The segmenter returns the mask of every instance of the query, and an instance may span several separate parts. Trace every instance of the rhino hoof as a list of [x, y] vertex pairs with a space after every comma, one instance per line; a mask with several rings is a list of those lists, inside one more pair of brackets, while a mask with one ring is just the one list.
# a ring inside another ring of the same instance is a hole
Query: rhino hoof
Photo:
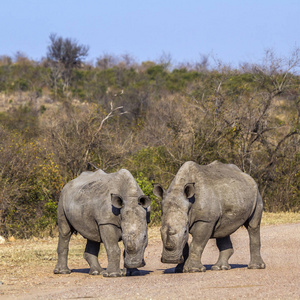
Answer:
[[54, 274], [70, 274], [71, 272], [71, 270], [69, 269], [59, 270], [61, 269], [55, 269], [54, 272]]
[[90, 270], [89, 275], [100, 275], [100, 272], [96, 270], [92, 271], [91, 272]]
[[205, 272], [206, 270], [207, 269], [203, 266], [199, 268], [197, 268], [193, 267], [188, 269], [184, 269], [183, 272], [186, 273], [192, 273], [201, 272]]
[[228, 264], [229, 265], [213, 265], [211, 268], [211, 270], [216, 271], [226, 270], [230, 270], [231, 268], [232, 267]]
[[248, 267], [248, 269], [265, 269], [266, 267], [265, 263], [260, 263], [258, 264], [250, 264]]
[[105, 270], [101, 268], [102, 269], [92, 268], [91, 268], [89, 272], [89, 275], [102, 275]]
[[103, 277], [113, 277], [113, 278], [117, 277], [121, 277], [123, 275], [121, 273], [117, 273], [117, 272], [110, 273], [104, 272], [103, 275]]

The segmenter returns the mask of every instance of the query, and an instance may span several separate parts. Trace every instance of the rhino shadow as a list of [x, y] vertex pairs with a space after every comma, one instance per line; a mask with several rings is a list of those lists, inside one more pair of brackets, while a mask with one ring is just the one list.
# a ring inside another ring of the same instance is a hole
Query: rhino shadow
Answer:
[[[237, 269], [246, 268], [249, 266], [245, 264], [230, 264], [232, 270], [233, 269]], [[163, 273], [166, 274], [171, 274], [175, 273], [175, 267], [171, 268], [169, 268], [164, 270]], [[208, 264], [210, 265], [205, 265], [207, 271], [211, 270], [212, 264]], [[161, 270], [163, 269], [158, 269]]]
[[[165, 274], [171, 274], [175, 273], [175, 267], [171, 268], [170, 268], [163, 270], [164, 275]], [[158, 269], [161, 270], [163, 269]]]
[[80, 269], [72, 269], [71, 272], [74, 273], [79, 273], [88, 274], [90, 269], [91, 268], [84, 268]]
[[[229, 264], [231, 267], [231, 269], [237, 269], [246, 268], [249, 266], [245, 264]], [[211, 270], [211, 267], [214, 265], [210, 264], [209, 265], [205, 265], [205, 266], [207, 270]]]
[[[72, 269], [71, 272], [74, 273], [88, 274], [90, 270], [90, 268], [83, 268], [81, 269]], [[143, 276], [148, 275], [152, 272], [154, 271], [146, 270], [140, 270], [139, 269], [140, 273], [139, 275], [130, 275], [133, 276]], [[106, 269], [105, 267], [104, 269]], [[128, 276], [127, 274], [126, 276]]]

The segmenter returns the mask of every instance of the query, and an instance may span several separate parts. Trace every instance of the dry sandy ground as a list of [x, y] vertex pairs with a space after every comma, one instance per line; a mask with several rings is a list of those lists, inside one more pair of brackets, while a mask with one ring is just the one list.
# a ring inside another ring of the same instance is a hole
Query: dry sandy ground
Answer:
[[[142, 269], [142, 275], [137, 277], [105, 278], [101, 276], [92, 276], [88, 275], [87, 263], [80, 257], [70, 260], [69, 266], [74, 271], [69, 275], [54, 275], [52, 271], [55, 265], [55, 240], [47, 242], [42, 242], [50, 249], [48, 253], [42, 251], [38, 252], [41, 257], [41, 261], [28, 266], [5, 263], [0, 265], [0, 279], [3, 283], [0, 287], [0, 299], [179, 299], [236, 299], [245, 298], [252, 299], [256, 298], [267, 299], [300, 299], [300, 223], [296, 224], [263, 226], [261, 230], [262, 242], [262, 255], [267, 266], [266, 270], [248, 270], [247, 265], [249, 258], [248, 235], [246, 230], [240, 228], [232, 237], [235, 252], [230, 261], [232, 269], [228, 271], [211, 271], [210, 267], [216, 261], [218, 254], [215, 243], [212, 239], [207, 246], [203, 255], [203, 262], [207, 269], [206, 273], [180, 274], [174, 274], [174, 265], [162, 264], [160, 260], [161, 246], [157, 228], [150, 229], [149, 236], [149, 244], [145, 253], [146, 266]], [[11, 244], [0, 245], [0, 260], [4, 260], [3, 253], [1, 258], [1, 248], [10, 247], [20, 247], [26, 249], [22, 242]], [[105, 254], [103, 253], [99, 256], [103, 266], [106, 266]], [[34, 243], [43, 243], [40, 241], [33, 241], [26, 246], [34, 247]], [[79, 240], [78, 243], [84, 244], [84, 240]]]

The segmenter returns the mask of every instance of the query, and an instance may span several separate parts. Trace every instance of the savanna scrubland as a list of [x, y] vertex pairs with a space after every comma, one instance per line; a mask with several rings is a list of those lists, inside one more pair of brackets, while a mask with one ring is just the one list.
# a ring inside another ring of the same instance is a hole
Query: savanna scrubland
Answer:
[[299, 72], [300, 60], [300, 49], [296, 49], [286, 58], [279, 57], [272, 51], [267, 51], [261, 61], [256, 64], [243, 63], [236, 69], [204, 56], [198, 62], [172, 65], [170, 57], [165, 55], [158, 61], [149, 61], [138, 63], [128, 55], [118, 57], [106, 54], [99, 57], [96, 63], [83, 62], [89, 48], [71, 41], [52, 35], [46, 58], [37, 62], [18, 52], [15, 58], [0, 56], [0, 235], [22, 237], [52, 234], [56, 227], [56, 209], [60, 192], [64, 184], [86, 170], [102, 169], [106, 172], [113, 172], [121, 168], [127, 168], [134, 176], [145, 193], [151, 196], [152, 204], [151, 223], [156, 224], [160, 219], [160, 202], [152, 195], [152, 183], [159, 182], [166, 188], [184, 161], [192, 160], [200, 164], [207, 164], [215, 160], [227, 163], [233, 163], [256, 180], [263, 199], [265, 212], [278, 212], [283, 211], [300, 212], [300, 154], [299, 150], [300, 82]]

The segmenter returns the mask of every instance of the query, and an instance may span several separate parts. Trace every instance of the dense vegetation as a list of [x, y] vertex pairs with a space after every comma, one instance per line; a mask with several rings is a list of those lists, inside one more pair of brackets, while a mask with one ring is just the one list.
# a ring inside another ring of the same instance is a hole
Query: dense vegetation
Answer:
[[267, 52], [265, 61], [256, 66], [245, 64], [236, 70], [220, 64], [215, 67], [208, 66], [207, 62], [191, 65], [187, 64], [176, 67], [170, 65], [169, 61], [135, 63], [128, 55], [118, 58], [107, 55], [100, 57], [95, 65], [81, 62], [67, 70], [65, 65], [49, 58], [36, 62], [19, 53], [14, 59], [3, 55], [0, 60], [0, 234], [25, 237], [45, 231], [50, 232], [55, 227], [57, 202], [63, 185], [80, 174], [83, 170], [100, 168], [109, 173], [124, 167], [130, 170], [142, 188], [152, 198], [152, 224], [160, 220], [160, 203], [152, 194], [152, 182], [161, 182], [166, 188], [180, 167], [186, 160], [192, 160], [204, 165], [216, 160], [228, 163], [233, 163], [256, 180], [264, 200], [266, 211], [300, 211], [299, 121], [300, 111], [300, 77], [293, 72], [299, 65], [298, 50], [287, 60], [276, 58], [272, 52]]

